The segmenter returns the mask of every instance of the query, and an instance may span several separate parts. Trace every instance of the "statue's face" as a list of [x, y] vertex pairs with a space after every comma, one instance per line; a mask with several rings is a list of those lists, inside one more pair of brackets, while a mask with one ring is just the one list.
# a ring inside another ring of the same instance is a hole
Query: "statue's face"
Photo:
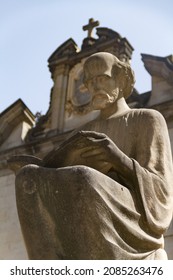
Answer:
[[112, 103], [116, 101], [118, 97], [119, 91], [118, 85], [116, 85], [116, 81], [111, 77], [105, 74], [104, 74], [93, 77], [86, 82], [86, 85], [89, 91], [92, 95], [92, 106], [94, 110], [99, 110], [103, 109], [108, 106]]

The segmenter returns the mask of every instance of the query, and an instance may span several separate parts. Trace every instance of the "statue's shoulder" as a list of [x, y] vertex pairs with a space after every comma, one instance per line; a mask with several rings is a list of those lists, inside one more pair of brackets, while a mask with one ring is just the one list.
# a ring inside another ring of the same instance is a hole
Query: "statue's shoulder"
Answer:
[[139, 120], [145, 124], [154, 125], [159, 124], [157, 125], [162, 125], [166, 123], [164, 118], [162, 114], [158, 111], [153, 109], [149, 109], [144, 108], [140, 109], [131, 109], [131, 113], [130, 113], [132, 117], [139, 118]]

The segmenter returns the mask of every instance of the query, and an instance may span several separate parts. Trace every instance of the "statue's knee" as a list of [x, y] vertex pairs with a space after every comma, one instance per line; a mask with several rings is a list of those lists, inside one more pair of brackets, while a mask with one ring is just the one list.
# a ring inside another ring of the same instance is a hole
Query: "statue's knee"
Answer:
[[30, 194], [34, 193], [37, 189], [37, 185], [38, 177], [37, 171], [39, 167], [35, 165], [31, 164], [25, 166], [20, 169], [16, 176], [16, 180], [15, 182], [17, 190], [24, 191], [24, 193]]
[[83, 189], [85, 189], [86, 186], [87, 190], [90, 184], [91, 186], [94, 179], [94, 172], [95, 170], [89, 167], [80, 165], [79, 166], [75, 166], [72, 168], [71, 169], [69, 174], [70, 182], [72, 185], [79, 189], [81, 187]]
[[72, 174], [79, 179], [83, 180], [82, 181], [86, 179], [88, 179], [94, 175], [92, 175], [93, 173], [93, 169], [92, 169], [89, 167], [81, 165], [77, 166], [74, 166], [72, 170]]

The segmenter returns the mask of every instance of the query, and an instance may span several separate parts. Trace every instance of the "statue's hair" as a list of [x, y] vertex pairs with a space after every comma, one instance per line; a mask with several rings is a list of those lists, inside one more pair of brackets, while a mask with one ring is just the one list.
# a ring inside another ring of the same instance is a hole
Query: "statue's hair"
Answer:
[[100, 75], [103, 70], [101, 64], [104, 64], [104, 72], [114, 79], [118, 80], [119, 82], [120, 89], [123, 93], [125, 99], [126, 97], [126, 100], [131, 93], [133, 89], [135, 81], [134, 73], [129, 64], [125, 62], [120, 61], [118, 58], [110, 53], [106, 52], [99, 52], [92, 55], [85, 61], [84, 66], [84, 83], [86, 84], [88, 79], [100, 72]]
[[[112, 78], [119, 79], [123, 82], [121, 82], [121, 86], [120, 88], [123, 92], [124, 98], [127, 99], [132, 92], [135, 82], [135, 80], [134, 71], [133, 71], [128, 63], [122, 62], [121, 63], [120, 59], [118, 63], [116, 62], [112, 67]], [[118, 68], [117, 65], [117, 63], [118, 64]]]

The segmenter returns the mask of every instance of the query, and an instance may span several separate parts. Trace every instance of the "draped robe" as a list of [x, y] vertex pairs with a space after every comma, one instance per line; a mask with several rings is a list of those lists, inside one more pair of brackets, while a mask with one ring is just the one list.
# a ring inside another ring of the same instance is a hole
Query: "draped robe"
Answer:
[[[29, 257], [33, 259], [136, 259], [166, 259], [163, 234], [169, 226], [172, 218], [173, 202], [173, 168], [169, 138], [167, 128], [163, 117], [157, 111], [144, 109], [132, 109], [121, 115], [104, 120], [95, 120], [84, 126], [82, 130], [101, 132], [106, 134], [117, 146], [124, 153], [133, 160], [133, 179], [131, 183], [123, 176], [110, 169], [104, 174], [90, 166], [79, 165], [54, 168], [50, 159], [44, 167], [33, 165], [27, 165], [20, 170], [16, 178], [16, 192], [18, 211], [24, 237]], [[54, 159], [57, 153], [54, 152]]]

